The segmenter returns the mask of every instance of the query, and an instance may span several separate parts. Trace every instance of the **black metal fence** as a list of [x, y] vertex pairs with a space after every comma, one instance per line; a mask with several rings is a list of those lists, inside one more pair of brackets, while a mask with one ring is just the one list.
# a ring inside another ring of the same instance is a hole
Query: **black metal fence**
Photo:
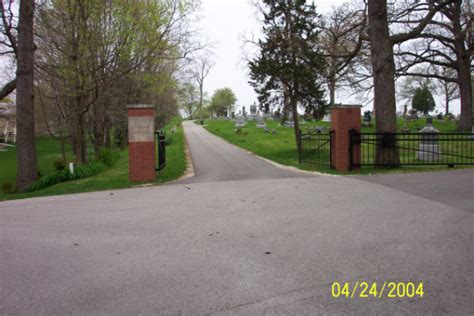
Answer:
[[[351, 168], [365, 166], [384, 166], [393, 167], [407, 165], [446, 165], [450, 167], [457, 165], [474, 165], [474, 134], [470, 133], [359, 133], [354, 131], [350, 133], [350, 142], [349, 151]], [[360, 151], [360, 161], [358, 158], [358, 151]]]
[[166, 139], [164, 130], [161, 130], [154, 133], [157, 137], [156, 145], [157, 153], [157, 160], [158, 160], [157, 164], [156, 171], [161, 171], [166, 165]]
[[334, 132], [330, 131], [332, 132], [326, 133], [300, 133], [299, 135], [301, 144], [301, 148], [299, 151], [299, 164], [307, 164], [317, 166], [323, 166], [333, 168], [331, 150], [331, 142]]

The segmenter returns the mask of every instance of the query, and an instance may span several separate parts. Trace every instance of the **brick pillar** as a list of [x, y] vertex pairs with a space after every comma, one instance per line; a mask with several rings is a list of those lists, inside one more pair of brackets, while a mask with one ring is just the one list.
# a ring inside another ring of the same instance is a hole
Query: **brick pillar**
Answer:
[[[331, 129], [334, 133], [331, 145], [331, 156], [333, 165], [337, 171], [348, 171], [350, 166], [349, 147], [350, 142], [349, 135], [349, 130], [361, 131], [361, 106], [357, 105], [337, 105], [331, 108]], [[356, 164], [360, 162], [360, 144], [353, 144], [353, 160]]]
[[142, 104], [127, 105], [128, 113], [128, 137], [129, 159], [129, 180], [132, 182], [141, 182], [154, 181], [156, 177], [155, 168], [155, 145], [154, 134], [155, 128], [154, 126], [155, 110], [154, 106]]

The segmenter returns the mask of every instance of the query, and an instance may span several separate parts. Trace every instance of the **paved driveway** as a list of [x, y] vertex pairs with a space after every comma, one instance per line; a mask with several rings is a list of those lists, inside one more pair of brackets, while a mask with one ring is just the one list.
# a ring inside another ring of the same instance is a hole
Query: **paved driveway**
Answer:
[[390, 174], [379, 174], [367, 176], [361, 176], [356, 178], [384, 185], [404, 192], [422, 197], [456, 207], [474, 213], [474, 169], [463, 169], [461, 170], [438, 172], [414, 173]]
[[[0, 203], [0, 314], [43, 315], [124, 315], [137, 314], [192, 315], [353, 314], [450, 314], [465, 315], [474, 313], [474, 214], [456, 206], [435, 201], [383, 185], [349, 177], [315, 176], [278, 170], [241, 151], [235, 155], [228, 145], [196, 127], [185, 125], [196, 168], [196, 179], [164, 186], [12, 201]], [[330, 292], [333, 281], [346, 282], [368, 281], [382, 284], [386, 281], [424, 282], [424, 298], [332, 298]], [[193, 147], [206, 144], [229, 151], [227, 168], [210, 177], [203, 167], [210, 161], [220, 170], [221, 163], [214, 152], [212, 157], [200, 156]], [[242, 159], [248, 159], [249, 177], [237, 173], [234, 179], [226, 173]]]

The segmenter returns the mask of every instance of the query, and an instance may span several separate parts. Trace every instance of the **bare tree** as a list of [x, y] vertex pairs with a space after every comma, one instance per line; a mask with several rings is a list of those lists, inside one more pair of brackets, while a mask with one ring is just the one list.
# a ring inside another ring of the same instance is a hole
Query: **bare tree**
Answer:
[[[0, 57], [9, 57], [16, 61], [18, 51], [17, 34], [18, 29], [17, 24], [18, 23], [17, 18], [13, 12], [14, 10], [14, 2], [11, 0], [4, 0], [0, 2], [0, 15], [1, 19], [0, 28]], [[16, 78], [13, 78], [3, 86], [0, 90], [0, 100], [6, 97], [16, 89], [16, 85], [17, 83]]]
[[[450, 83], [458, 84], [459, 95], [461, 103], [461, 116], [459, 124], [460, 130], [467, 131], [471, 130], [472, 104], [471, 74], [473, 69], [472, 58], [474, 47], [471, 36], [472, 30], [472, 12], [468, 1], [463, 5], [462, 1], [456, 1], [443, 7], [438, 15], [430, 21], [426, 28], [416, 36], [417, 40], [405, 45], [400, 46], [397, 51], [399, 58], [400, 75], [415, 75], [436, 78], [441, 81], [445, 91], [453, 97], [455, 90]], [[415, 12], [411, 18], [402, 19], [399, 23], [404, 23], [409, 29], [419, 17], [420, 13]], [[415, 65], [427, 65], [428, 72], [424, 73], [416, 72]], [[424, 7], [425, 12], [429, 9]], [[446, 71], [451, 68], [451, 72]]]
[[204, 82], [213, 66], [212, 55], [209, 51], [204, 51], [194, 59], [193, 64], [191, 71], [192, 77], [195, 81], [197, 85], [199, 92], [198, 110], [199, 114], [199, 119], [202, 124], [203, 117], [203, 112], [204, 88]]
[[337, 86], [343, 83], [349, 83], [352, 87], [354, 78], [357, 77], [357, 69], [362, 55], [360, 51], [363, 48], [367, 49], [361, 35], [365, 28], [366, 22], [366, 8], [362, 6], [358, 7], [348, 3], [344, 3], [343, 5], [336, 7], [327, 15], [322, 18], [317, 27], [321, 29], [320, 38], [316, 45], [320, 46], [322, 52], [325, 57], [327, 66], [325, 70], [329, 92], [330, 105], [335, 104]]
[[21, 0], [20, 4], [18, 28], [18, 46], [15, 48], [17, 52], [17, 71], [16, 75], [17, 81], [16, 113], [17, 117], [17, 172], [16, 187], [18, 191], [23, 190], [37, 180], [38, 176], [36, 149], [34, 110], [34, 34], [33, 30], [34, 26], [34, 20], [35, 4], [34, 0]]
[[[388, 9], [386, 0], [367, 0], [368, 4], [368, 17], [369, 23], [368, 27], [371, 50], [371, 59], [373, 72], [374, 92], [374, 103], [376, 122], [376, 131], [382, 133], [396, 133], [396, 111], [395, 88], [394, 82], [395, 78], [394, 45], [401, 43], [414, 38], [420, 34], [432, 19], [435, 14], [444, 7], [456, 0], [438, 1], [431, 1], [428, 3], [415, 3], [409, 10], [416, 10], [421, 6], [428, 6], [427, 13], [411, 28], [406, 32], [394, 34], [390, 34], [389, 30]], [[399, 165], [399, 155], [396, 146], [377, 146], [376, 155], [376, 161], [382, 163], [389, 164], [395, 166]], [[391, 141], [394, 145], [397, 139], [392, 139]], [[399, 14], [403, 15], [405, 11]]]
[[451, 68], [443, 68], [441, 73], [439, 77], [435, 79], [435, 84], [438, 89], [439, 93], [438, 94], [443, 96], [444, 100], [445, 115], [448, 115], [450, 112], [450, 102], [460, 98], [459, 90], [459, 86], [455, 81], [454, 83], [452, 79], [456, 77], [456, 72]]

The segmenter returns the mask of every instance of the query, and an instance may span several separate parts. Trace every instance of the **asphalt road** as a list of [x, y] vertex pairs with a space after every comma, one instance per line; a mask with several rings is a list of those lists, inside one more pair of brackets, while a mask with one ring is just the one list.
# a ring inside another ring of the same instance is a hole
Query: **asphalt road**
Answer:
[[436, 172], [404, 173], [398, 174], [379, 174], [357, 177], [360, 179], [384, 185], [408, 193], [453, 206], [474, 213], [474, 169], [463, 169], [454, 171]]
[[[461, 208], [375, 183], [350, 177], [291, 175], [264, 164], [249, 174], [249, 179], [237, 172], [232, 180], [228, 168], [239, 164], [245, 152], [222, 157], [229, 160], [222, 165], [214, 152], [200, 154], [192, 147], [209, 143], [214, 149], [228, 145], [193, 126], [185, 126], [197, 173], [195, 181], [160, 186], [13, 201], [0, 203], [0, 314], [41, 315], [128, 315], [132, 314], [177, 315], [246, 315], [385, 314], [441, 314], [466, 315], [474, 313], [474, 214]], [[424, 283], [424, 297], [405, 298], [374, 298], [331, 298], [331, 284], [335, 281], [354, 285], [358, 281], [377, 282], [380, 286], [386, 281]], [[204, 171], [209, 160], [216, 168], [227, 167], [210, 177]], [[261, 160], [247, 154], [248, 166], [260, 166]]]
[[270, 179], [278, 179], [300, 177], [317, 176], [302, 172], [298, 172], [281, 169], [235, 146], [224, 141], [220, 138], [208, 132], [203, 128], [190, 121], [185, 121], [184, 124], [187, 141], [192, 158], [195, 176], [180, 182], [194, 183], [201, 182], [237, 180]]

